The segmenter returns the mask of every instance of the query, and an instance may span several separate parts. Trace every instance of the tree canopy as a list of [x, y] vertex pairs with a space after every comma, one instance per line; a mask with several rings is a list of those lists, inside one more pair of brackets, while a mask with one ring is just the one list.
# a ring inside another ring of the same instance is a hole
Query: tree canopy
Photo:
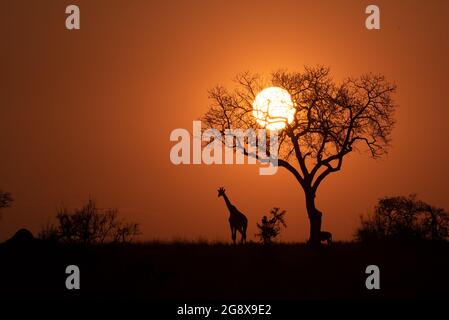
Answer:
[[[212, 104], [202, 119], [207, 128], [214, 128], [223, 133], [226, 128], [255, 129], [261, 128], [253, 115], [253, 102], [258, 92], [270, 85], [286, 89], [291, 95], [296, 111], [294, 121], [279, 132], [279, 165], [291, 171], [301, 184], [310, 184], [315, 191], [323, 179], [330, 173], [340, 170], [345, 155], [357, 148], [365, 148], [373, 158], [379, 158], [387, 152], [394, 123], [394, 114], [395, 106], [391, 96], [395, 91], [395, 85], [387, 82], [383, 75], [365, 74], [357, 78], [348, 78], [338, 84], [331, 78], [329, 67], [306, 67], [304, 72], [294, 72], [278, 71], [272, 74], [269, 82], [256, 74], [247, 72], [237, 75], [235, 80], [237, 87], [231, 91], [221, 86], [214, 87], [208, 94]], [[293, 166], [299, 164], [299, 171]]]

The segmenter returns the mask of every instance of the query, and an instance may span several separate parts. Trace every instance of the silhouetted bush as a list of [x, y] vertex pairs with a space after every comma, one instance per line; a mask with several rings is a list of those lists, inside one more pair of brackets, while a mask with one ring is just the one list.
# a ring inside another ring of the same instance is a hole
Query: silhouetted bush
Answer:
[[0, 209], [4, 208], [9, 207], [13, 200], [13, 199], [10, 193], [7, 192], [3, 192], [1, 189], [0, 191]]
[[56, 225], [50, 223], [43, 227], [39, 235], [39, 239], [61, 241], [72, 243], [92, 244], [115, 243], [124, 243], [131, 242], [135, 236], [140, 235], [139, 225], [136, 223], [126, 223], [118, 218], [118, 213], [117, 209], [109, 209], [101, 210], [97, 208], [95, 202], [90, 199], [84, 206], [71, 212], [67, 208], [63, 207], [59, 209], [56, 217], [58, 221]]
[[267, 218], [267, 216], [263, 216], [261, 223], [257, 223], [257, 226], [260, 232], [256, 234], [256, 237], [259, 237], [260, 241], [265, 245], [272, 243], [274, 239], [280, 234], [281, 228], [282, 226], [287, 227], [284, 219], [286, 212], [285, 210], [281, 210], [275, 207], [270, 212], [271, 219]]
[[1, 217], [1, 209], [4, 208], [10, 207], [11, 203], [12, 203], [13, 199], [10, 193], [6, 192], [3, 192], [1, 189], [0, 192], [0, 219]]
[[356, 240], [364, 242], [390, 239], [403, 240], [444, 240], [448, 238], [449, 234], [449, 213], [443, 209], [435, 207], [417, 199], [415, 194], [408, 196], [398, 196], [381, 198], [375, 208], [374, 212], [366, 217], [361, 216], [361, 224], [355, 233]]

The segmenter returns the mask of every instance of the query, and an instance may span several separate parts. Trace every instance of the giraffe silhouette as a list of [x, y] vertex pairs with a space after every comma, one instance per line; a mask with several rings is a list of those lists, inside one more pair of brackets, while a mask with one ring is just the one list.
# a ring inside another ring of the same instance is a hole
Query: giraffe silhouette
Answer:
[[224, 199], [230, 214], [229, 218], [229, 222], [231, 230], [231, 234], [234, 245], [236, 243], [236, 239], [237, 231], [241, 233], [241, 243], [244, 243], [246, 240], [246, 233], [248, 221], [245, 215], [238, 210], [230, 201], [225, 193], [225, 189], [222, 187], [218, 189], [218, 197], [223, 197]]

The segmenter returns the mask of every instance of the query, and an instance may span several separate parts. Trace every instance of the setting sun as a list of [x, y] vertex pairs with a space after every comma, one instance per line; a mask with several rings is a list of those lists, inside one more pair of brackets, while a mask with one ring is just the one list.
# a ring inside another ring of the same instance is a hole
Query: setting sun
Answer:
[[279, 87], [268, 87], [258, 93], [253, 103], [253, 115], [257, 120], [258, 124], [271, 131], [283, 129], [287, 124], [292, 122], [294, 118], [295, 110], [290, 94], [286, 90]]

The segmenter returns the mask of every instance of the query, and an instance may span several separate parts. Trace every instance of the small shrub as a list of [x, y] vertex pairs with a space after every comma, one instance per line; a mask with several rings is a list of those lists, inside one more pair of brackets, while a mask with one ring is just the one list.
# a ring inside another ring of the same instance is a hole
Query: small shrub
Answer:
[[286, 211], [276, 207], [270, 211], [270, 218], [264, 215], [261, 220], [261, 224], [257, 223], [257, 227], [260, 231], [256, 235], [264, 245], [267, 245], [273, 242], [273, 241], [280, 233], [282, 227], [286, 228], [287, 226], [285, 222], [285, 217]]

